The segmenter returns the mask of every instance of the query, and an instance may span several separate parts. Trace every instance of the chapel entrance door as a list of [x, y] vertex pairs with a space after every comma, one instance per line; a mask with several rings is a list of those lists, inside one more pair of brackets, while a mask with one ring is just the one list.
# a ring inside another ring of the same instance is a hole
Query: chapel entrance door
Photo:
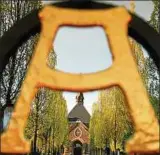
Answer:
[[73, 144], [73, 155], [82, 155], [82, 143], [79, 141], [75, 141]]

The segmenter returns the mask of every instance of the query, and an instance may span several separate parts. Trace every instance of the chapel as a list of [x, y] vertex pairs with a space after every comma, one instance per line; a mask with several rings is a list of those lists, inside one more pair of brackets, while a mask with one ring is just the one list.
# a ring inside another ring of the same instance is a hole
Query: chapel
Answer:
[[83, 93], [78, 93], [76, 97], [76, 104], [73, 108], [68, 115], [69, 127], [69, 137], [70, 147], [68, 148], [67, 149], [65, 154], [74, 155], [87, 155], [91, 152], [88, 151], [90, 150], [89, 145], [89, 129], [90, 115], [84, 106], [84, 98]]

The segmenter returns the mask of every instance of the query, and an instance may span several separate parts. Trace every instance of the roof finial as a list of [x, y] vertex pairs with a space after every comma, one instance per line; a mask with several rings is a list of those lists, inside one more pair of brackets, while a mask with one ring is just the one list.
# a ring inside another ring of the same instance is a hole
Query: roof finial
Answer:
[[135, 1], [134, 0], [130, 0], [130, 9], [131, 13], [134, 13], [135, 11]]
[[83, 103], [84, 97], [82, 92], [81, 92], [77, 94], [76, 99], [77, 104], [82, 104], [83, 106]]

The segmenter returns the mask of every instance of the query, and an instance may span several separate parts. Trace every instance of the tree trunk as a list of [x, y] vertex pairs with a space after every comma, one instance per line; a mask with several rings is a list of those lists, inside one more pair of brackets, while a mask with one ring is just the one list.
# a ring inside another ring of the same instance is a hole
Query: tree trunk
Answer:
[[52, 153], [52, 128], [50, 126], [49, 137], [49, 152]]
[[[37, 151], [37, 132], [35, 128], [35, 134], [34, 134], [34, 144], [33, 144], [33, 149], [35, 153]], [[35, 127], [36, 128], [36, 127]]]
[[34, 152], [38, 151], [37, 150], [37, 139], [38, 125], [38, 111], [39, 109], [37, 103], [36, 104], [36, 111], [35, 124], [34, 138]]
[[[4, 111], [1, 107], [0, 112], [0, 133], [4, 132], [3, 131], [4, 121]], [[1, 104], [0, 106], [2, 107]]]
[[53, 151], [53, 155], [56, 155], [56, 148], [54, 148]]
[[[116, 105], [115, 110], [115, 129], [114, 142], [114, 148], [116, 152], [116, 148], [117, 138], [117, 132], [116, 134], [117, 128], [117, 102], [115, 100], [116, 104], [115, 107]], [[116, 96], [115, 95], [115, 97], [116, 97]]]
[[100, 155], [102, 155], [102, 149], [100, 147]]
[[116, 138], [114, 138], [114, 150], [116, 150]]
[[45, 154], [47, 154], [47, 136], [45, 139]]
[[159, 35], [160, 33], [160, 1], [159, 3], [159, 7], [158, 5], [159, 10], [159, 14], [158, 12], [159, 15], [158, 17], [159, 29]]
[[48, 155], [50, 154], [50, 140], [51, 136], [50, 135], [50, 130], [48, 133], [48, 142], [47, 140], [48, 144]]

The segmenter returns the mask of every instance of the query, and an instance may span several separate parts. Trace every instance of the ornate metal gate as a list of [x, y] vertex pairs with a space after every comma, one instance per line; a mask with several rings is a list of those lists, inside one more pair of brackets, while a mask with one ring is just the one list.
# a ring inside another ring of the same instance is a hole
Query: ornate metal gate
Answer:
[[[129, 153], [158, 153], [160, 144], [159, 139], [159, 125], [153, 109], [149, 103], [147, 93], [142, 83], [141, 77], [138, 73], [137, 68], [131, 53], [131, 49], [129, 45], [128, 36], [129, 35], [145, 47], [155, 62], [159, 70], [160, 67], [160, 37], [145, 21], [129, 12], [124, 7], [116, 7], [112, 5], [99, 3], [88, 1], [80, 2], [71, 1], [67, 2], [56, 3], [50, 6], [46, 6], [40, 10], [36, 10], [20, 21], [7, 32], [0, 40], [0, 73], [1, 73], [11, 54], [11, 50], [16, 47], [21, 45], [29, 36], [40, 32], [40, 38], [34, 53], [34, 57], [31, 61], [25, 80], [22, 86], [21, 92], [16, 104], [15, 109], [12, 115], [7, 131], [1, 135], [1, 153], [21, 153], [21, 154], [30, 152], [30, 142], [25, 140], [23, 133], [30, 109], [30, 104], [39, 87], [48, 87], [55, 90], [61, 90], [78, 92], [82, 92], [106, 88], [115, 85], [117, 85], [121, 87], [127, 97], [129, 110], [131, 114], [134, 124], [135, 132], [133, 138], [128, 141], [126, 145], [126, 151]], [[107, 69], [103, 71], [92, 74], [70, 74], [48, 68], [45, 60], [48, 55], [57, 30], [61, 25], [81, 26], [85, 27], [94, 26], [102, 26], [108, 36], [111, 50], [114, 57], [114, 62], [110, 69]]]

